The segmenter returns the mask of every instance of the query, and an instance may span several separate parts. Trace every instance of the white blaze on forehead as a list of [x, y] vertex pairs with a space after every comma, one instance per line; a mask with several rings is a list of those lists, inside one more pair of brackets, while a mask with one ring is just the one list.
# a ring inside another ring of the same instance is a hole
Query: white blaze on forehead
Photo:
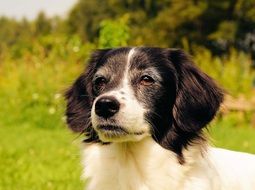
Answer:
[[[125, 69], [124, 71], [122, 80], [120, 86], [117, 90], [118, 95], [116, 96], [122, 105], [121, 109], [118, 114], [119, 120], [120, 122], [123, 126], [125, 128], [130, 132], [138, 132], [143, 131], [144, 135], [139, 135], [136, 139], [144, 138], [142, 137], [149, 134], [150, 127], [144, 119], [144, 116], [145, 110], [136, 98], [130, 80], [130, 75], [129, 77], [131, 63], [132, 59], [136, 53], [135, 48], [131, 48], [127, 56]], [[121, 97], [125, 97], [125, 100], [121, 99]], [[120, 94], [121, 91], [124, 94]]]
[[132, 58], [135, 53], [135, 48], [132, 48], [129, 52], [127, 57], [127, 61], [124, 73], [122, 86], [124, 87], [125, 86], [128, 84], [128, 72], [130, 67], [130, 63]]
[[128, 67], [130, 64], [131, 58], [132, 58], [135, 52], [135, 48], [133, 48], [129, 51], [128, 55], [127, 64]]

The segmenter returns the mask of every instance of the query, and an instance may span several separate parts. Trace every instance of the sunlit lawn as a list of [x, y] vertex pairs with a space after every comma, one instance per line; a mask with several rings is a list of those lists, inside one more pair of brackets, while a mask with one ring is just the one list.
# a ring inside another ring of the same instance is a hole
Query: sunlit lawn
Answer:
[[233, 150], [249, 152], [255, 154], [255, 126], [252, 125], [254, 124], [246, 123], [238, 123], [238, 118], [234, 119], [233, 117], [227, 116], [222, 121], [218, 122], [214, 122], [214, 124], [213, 125], [209, 127], [209, 133], [212, 138], [211, 139], [212, 144], [218, 147], [222, 147]]
[[[1, 144], [0, 149], [0, 189], [3, 190], [54, 190], [76, 190], [83, 189], [83, 184], [80, 179], [81, 171], [79, 143], [80, 139], [75, 140], [76, 136], [70, 134], [66, 128], [46, 129], [27, 125], [19, 126], [18, 124], [15, 126], [0, 126], [0, 133], [1, 135], [0, 140]], [[235, 150], [247, 151], [255, 153], [255, 129], [244, 127], [234, 128], [224, 123], [220, 123], [227, 126], [211, 126], [210, 132], [212, 135], [213, 143], [217, 145], [217, 146], [229, 148]]]
[[0, 127], [0, 144], [1, 142], [0, 151], [0, 190], [43, 190], [47, 189], [51, 190], [77, 190], [82, 189], [82, 184], [80, 180], [80, 176], [81, 170], [79, 157], [78, 140], [74, 140], [75, 136], [70, 135], [66, 129], [42, 129], [30, 126], [19, 126], [18, 125], [9, 127], [3, 126]]

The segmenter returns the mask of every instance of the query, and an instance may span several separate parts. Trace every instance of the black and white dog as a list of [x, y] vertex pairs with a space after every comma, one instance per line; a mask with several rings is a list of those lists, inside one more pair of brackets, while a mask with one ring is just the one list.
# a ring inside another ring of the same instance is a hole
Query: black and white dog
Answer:
[[182, 50], [145, 47], [137, 47], [135, 48], [126, 48], [108, 49], [95, 51], [92, 55], [85, 72], [81, 74], [66, 94], [67, 104], [66, 116], [68, 124], [73, 131], [84, 133], [86, 137], [84, 145], [84, 175], [87, 180], [87, 190], [218, 190], [255, 190], [255, 156], [248, 154], [213, 148], [207, 144], [202, 130], [214, 117], [223, 99], [223, 92], [214, 82], [211, 78], [196, 68], [189, 57]]

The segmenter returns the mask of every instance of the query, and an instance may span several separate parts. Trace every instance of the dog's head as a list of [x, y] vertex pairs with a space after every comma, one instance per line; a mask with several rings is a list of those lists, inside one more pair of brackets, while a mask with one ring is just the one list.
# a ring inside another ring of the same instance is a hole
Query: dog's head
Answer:
[[129, 141], [138, 141], [147, 136], [152, 136], [155, 141], [165, 148], [181, 154], [182, 148], [187, 146], [191, 142], [196, 139], [201, 138], [202, 130], [213, 118], [217, 111], [223, 98], [223, 93], [215, 84], [212, 79], [195, 67], [189, 57], [182, 50], [142, 47], [128, 48], [108, 49], [95, 51], [92, 55], [85, 72], [80, 75], [66, 94], [67, 104], [67, 108], [66, 112], [68, 124], [73, 131], [86, 133], [87, 137], [85, 142], [98, 142], [105, 143]]

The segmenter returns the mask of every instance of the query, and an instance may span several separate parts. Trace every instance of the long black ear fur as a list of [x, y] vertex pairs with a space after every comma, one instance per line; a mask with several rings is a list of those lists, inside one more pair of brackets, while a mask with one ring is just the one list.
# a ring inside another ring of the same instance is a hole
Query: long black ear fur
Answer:
[[66, 91], [65, 96], [67, 103], [66, 111], [67, 123], [71, 130], [77, 132], [84, 133], [87, 137], [86, 141], [89, 142], [95, 141], [99, 141], [96, 133], [92, 127], [91, 128], [90, 113], [94, 97], [92, 93], [92, 82], [93, 76], [97, 69], [100, 64], [101, 60], [104, 56], [110, 49], [105, 50], [97, 50], [92, 54], [84, 73], [79, 76], [70, 88]]
[[189, 56], [185, 54], [182, 50], [174, 49], [169, 49], [168, 52], [168, 57], [170, 61], [174, 66], [177, 72], [177, 81], [176, 100], [173, 107], [173, 124], [169, 130], [164, 139], [160, 143], [163, 147], [173, 149], [177, 154], [182, 155], [182, 149], [192, 142], [197, 139], [202, 139], [202, 128], [206, 126], [214, 117], [219, 108], [221, 103], [223, 100], [223, 92], [215, 83], [210, 77], [201, 71], [194, 65]]

